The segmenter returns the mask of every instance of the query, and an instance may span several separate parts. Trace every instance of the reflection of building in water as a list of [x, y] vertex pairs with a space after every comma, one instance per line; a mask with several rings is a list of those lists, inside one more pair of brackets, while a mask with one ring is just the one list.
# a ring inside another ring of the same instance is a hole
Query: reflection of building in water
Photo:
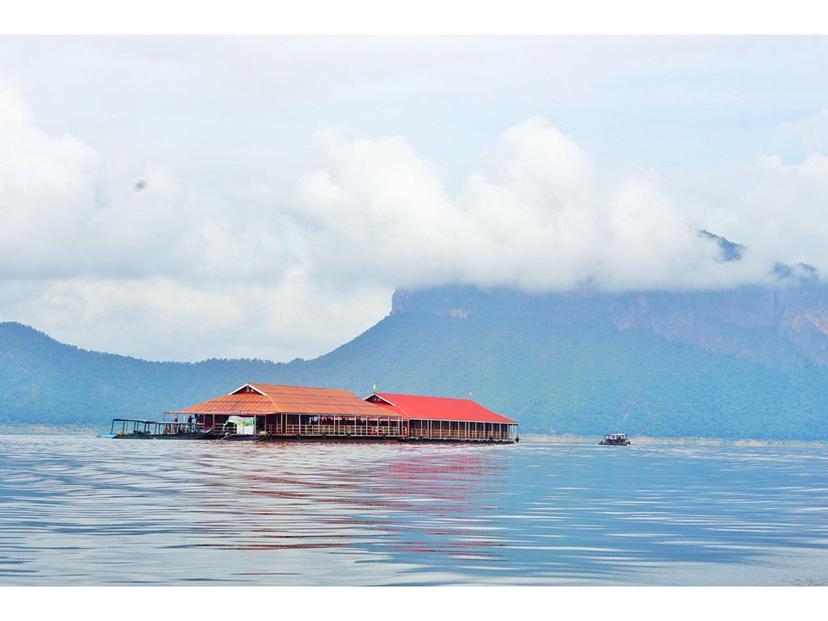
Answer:
[[[342, 389], [256, 384], [245, 384], [230, 393], [184, 409], [166, 413], [175, 416], [195, 417], [200, 427], [211, 428], [216, 436], [227, 433], [242, 434], [257, 434], [273, 438], [394, 439], [413, 441], [468, 441], [511, 442], [517, 440], [517, 422], [487, 409], [471, 400], [383, 393], [375, 393], [364, 399]], [[255, 419], [255, 424], [239, 428], [237, 421]]]
[[394, 512], [385, 523], [385, 547], [393, 552], [397, 562], [423, 563], [425, 553], [435, 566], [458, 559], [492, 562], [500, 556], [501, 541], [499, 532], [487, 517], [490, 502], [503, 488], [503, 465], [498, 451], [461, 450], [449, 452], [435, 449], [396, 459], [388, 463], [384, 473], [389, 491], [394, 497]]
[[502, 467], [495, 455], [482, 455], [477, 451], [463, 451], [463, 453], [442, 454], [430, 452], [393, 460], [384, 467], [388, 491], [395, 494], [395, 504], [399, 506], [404, 503], [411, 509], [416, 505], [423, 506], [422, 500], [428, 500], [429, 510], [441, 513], [450, 513], [463, 510], [470, 499], [479, 499], [481, 493], [491, 489], [495, 485]]
[[[292, 440], [252, 444], [240, 460], [238, 446], [201, 451], [198, 510], [207, 532], [222, 535], [206, 537], [199, 545], [212, 548], [252, 551], [281, 550], [350, 550], [356, 559], [362, 553], [380, 554], [397, 562], [408, 562], [409, 555], [427, 553], [432, 559], [471, 558], [492, 558], [500, 552], [497, 534], [479, 517], [503, 488], [504, 452], [514, 453], [510, 447], [500, 445], [422, 444], [349, 445], [342, 443], [319, 444], [313, 451]], [[273, 562], [284, 568], [284, 561], [273, 556]]]

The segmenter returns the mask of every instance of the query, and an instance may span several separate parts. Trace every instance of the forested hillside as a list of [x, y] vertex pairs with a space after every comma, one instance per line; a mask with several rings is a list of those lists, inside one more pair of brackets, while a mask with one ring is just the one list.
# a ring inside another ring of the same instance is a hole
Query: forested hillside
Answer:
[[392, 314], [352, 341], [315, 360], [279, 364], [255, 360], [212, 360], [196, 363], [153, 362], [89, 351], [56, 342], [42, 333], [17, 323], [0, 323], [0, 423], [105, 424], [113, 416], [156, 418], [163, 410], [176, 408], [223, 393], [247, 381], [335, 386], [366, 395], [374, 383], [382, 390], [472, 398], [521, 422], [521, 431], [594, 434], [617, 430], [647, 435], [828, 439], [828, 369], [825, 365], [826, 336], [819, 328], [824, 312], [822, 287], [803, 290], [790, 289], [708, 293], [563, 294], [535, 296], [504, 290], [484, 291], [468, 287], [396, 293]]

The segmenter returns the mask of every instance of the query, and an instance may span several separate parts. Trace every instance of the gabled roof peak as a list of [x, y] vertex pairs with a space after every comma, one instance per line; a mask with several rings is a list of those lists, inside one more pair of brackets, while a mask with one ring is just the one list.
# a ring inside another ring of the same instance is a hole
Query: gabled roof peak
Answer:
[[233, 395], [246, 392], [255, 392], [263, 396], [266, 396], [266, 393], [262, 391], [255, 386], [249, 383], [247, 383], [227, 394], [229, 395]]
[[375, 404], [367, 403], [354, 394], [345, 389], [246, 383], [230, 393], [181, 410], [186, 413], [235, 414], [255, 414], [259, 415], [279, 413], [321, 414], [353, 416], [376, 416], [379, 410]]
[[[384, 403], [391, 406], [395, 406], [395, 404], [379, 393], [374, 392], [364, 399], [367, 401], [376, 403], [379, 402]], [[383, 394], [388, 394], [387, 392]]]

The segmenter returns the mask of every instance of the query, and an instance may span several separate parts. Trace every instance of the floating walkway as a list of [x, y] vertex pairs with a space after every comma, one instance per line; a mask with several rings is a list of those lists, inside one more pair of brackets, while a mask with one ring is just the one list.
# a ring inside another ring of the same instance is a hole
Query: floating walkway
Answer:
[[109, 434], [101, 433], [96, 437], [105, 438], [136, 438], [153, 439], [157, 438], [166, 439], [199, 439], [206, 438], [211, 435], [210, 431], [205, 429], [191, 418], [190, 423], [180, 423], [176, 421], [156, 421], [148, 420], [115, 418], [112, 422]]

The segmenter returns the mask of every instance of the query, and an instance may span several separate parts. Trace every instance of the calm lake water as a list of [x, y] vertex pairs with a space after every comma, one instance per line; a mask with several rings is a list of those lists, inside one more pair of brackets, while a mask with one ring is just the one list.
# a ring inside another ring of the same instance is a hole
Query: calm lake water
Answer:
[[157, 584], [306, 585], [563, 584], [675, 585], [700, 584], [798, 585], [828, 584], [828, 450], [821, 448], [769, 448], [657, 446], [609, 447], [523, 443], [509, 446], [181, 442], [171, 441], [120, 441], [70, 436], [0, 436], [0, 585]]

